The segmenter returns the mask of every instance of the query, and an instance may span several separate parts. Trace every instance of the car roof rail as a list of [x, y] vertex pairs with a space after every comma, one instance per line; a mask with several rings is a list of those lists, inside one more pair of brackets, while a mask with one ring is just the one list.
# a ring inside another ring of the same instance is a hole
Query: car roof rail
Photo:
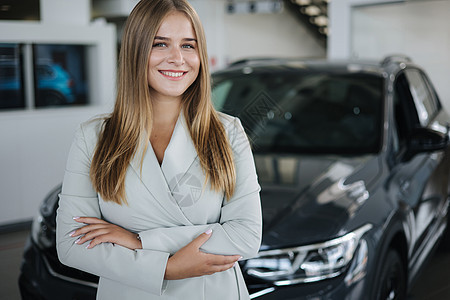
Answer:
[[381, 62], [381, 66], [382, 64], [383, 66], [393, 62], [412, 62], [412, 59], [408, 56], [401, 54], [396, 54], [392, 55], [389, 55], [384, 58]]
[[246, 58], [235, 61], [230, 63], [229, 66], [235, 66], [244, 64], [261, 62], [274, 61], [280, 60], [280, 58], [266, 57], [262, 57], [258, 58]]

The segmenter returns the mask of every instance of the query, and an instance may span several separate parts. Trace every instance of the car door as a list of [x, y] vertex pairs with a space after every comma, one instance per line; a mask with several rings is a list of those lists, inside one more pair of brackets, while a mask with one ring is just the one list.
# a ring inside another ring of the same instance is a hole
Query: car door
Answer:
[[407, 69], [397, 77], [394, 89], [394, 111], [398, 139], [397, 152], [397, 162], [395, 180], [397, 191], [397, 199], [401, 205], [405, 205], [407, 218], [410, 247], [409, 248], [409, 266], [413, 269], [420, 264], [435, 243], [442, 230], [441, 226], [442, 216], [441, 212], [446, 204], [446, 184], [448, 180], [448, 164], [444, 159], [444, 151], [425, 152], [409, 156], [409, 139], [415, 128], [430, 127], [439, 113], [440, 105], [438, 100], [432, 92], [424, 74], [417, 69]]

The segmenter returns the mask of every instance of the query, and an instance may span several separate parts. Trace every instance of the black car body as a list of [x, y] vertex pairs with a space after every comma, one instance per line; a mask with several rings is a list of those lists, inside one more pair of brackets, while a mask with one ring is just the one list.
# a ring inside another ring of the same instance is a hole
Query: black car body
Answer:
[[[253, 145], [256, 166], [260, 183], [264, 222], [263, 239], [258, 257], [240, 263], [252, 299], [405, 299], [408, 290], [436, 246], [444, 235], [448, 220], [450, 156], [448, 123], [450, 119], [443, 109], [431, 82], [422, 70], [405, 57], [393, 56], [379, 62], [326, 62], [272, 59], [240, 61], [213, 75], [213, 99], [217, 109], [240, 118]], [[57, 199], [57, 190], [44, 203], [40, 216], [34, 221], [32, 237], [25, 251], [20, 280], [22, 295], [33, 293], [41, 295], [43, 299], [64, 299], [54, 296], [58, 288], [45, 289], [44, 278], [49, 277], [63, 286], [66, 299], [77, 299], [80, 287], [94, 295], [96, 277], [85, 277], [81, 272], [59, 265], [54, 248], [54, 221]]]

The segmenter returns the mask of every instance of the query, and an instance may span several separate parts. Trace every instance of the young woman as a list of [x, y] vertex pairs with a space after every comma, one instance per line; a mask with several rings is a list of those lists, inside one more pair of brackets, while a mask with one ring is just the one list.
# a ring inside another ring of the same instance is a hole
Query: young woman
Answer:
[[83, 123], [77, 131], [69, 154], [57, 216], [57, 252], [62, 263], [100, 276], [97, 299], [228, 299], [232, 300], [249, 298], [237, 260], [255, 256], [259, 249], [261, 236], [261, 213], [258, 184], [251, 149], [239, 119], [215, 111], [211, 103], [210, 80], [204, 33], [198, 16], [186, 0], [141, 0], [133, 10], [126, 23], [120, 55], [116, 104], [110, 115]]

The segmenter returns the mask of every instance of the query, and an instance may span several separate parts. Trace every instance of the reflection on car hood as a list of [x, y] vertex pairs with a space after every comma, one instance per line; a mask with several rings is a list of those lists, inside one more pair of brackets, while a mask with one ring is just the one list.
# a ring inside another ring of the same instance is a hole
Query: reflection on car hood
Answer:
[[317, 156], [267, 155], [255, 154], [255, 160], [259, 181], [262, 188], [261, 195], [264, 230], [262, 249], [296, 246], [325, 241], [340, 235], [340, 231], [357, 210], [369, 197], [371, 183], [380, 171], [377, 156], [371, 155], [355, 157]]

